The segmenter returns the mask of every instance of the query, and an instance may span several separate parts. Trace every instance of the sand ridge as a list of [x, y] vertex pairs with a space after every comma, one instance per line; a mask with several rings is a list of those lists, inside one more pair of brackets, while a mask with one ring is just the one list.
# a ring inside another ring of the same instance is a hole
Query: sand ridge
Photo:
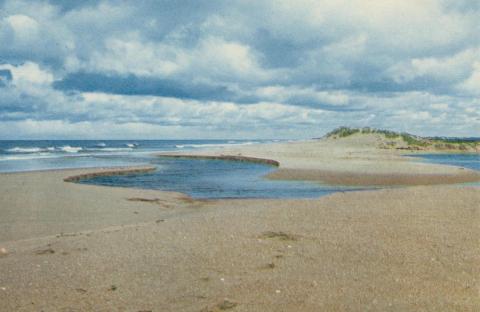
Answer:
[[216, 149], [158, 153], [159, 157], [190, 157], [195, 158], [204, 157], [230, 159], [231, 157], [261, 159], [278, 162], [279, 169], [266, 177], [273, 179], [288, 180], [304, 180], [343, 185], [418, 185], [464, 183], [480, 181], [480, 173], [476, 171], [454, 166], [439, 165], [427, 163], [405, 155], [405, 151], [378, 148], [384, 144], [385, 138], [378, 135], [368, 135], [362, 134], [340, 139], [326, 139], [295, 142], [235, 146]]

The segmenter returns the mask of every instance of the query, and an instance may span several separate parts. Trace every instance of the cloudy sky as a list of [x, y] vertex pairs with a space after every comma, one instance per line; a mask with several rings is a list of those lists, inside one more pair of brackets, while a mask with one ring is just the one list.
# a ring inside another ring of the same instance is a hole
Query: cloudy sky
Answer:
[[480, 136], [480, 2], [476, 0], [356, 0], [224, 1], [204, 0], [148, 1], [46, 1], [0, 0], [0, 139], [45, 138], [300, 138], [318, 137], [337, 126], [370, 126], [427, 135]]

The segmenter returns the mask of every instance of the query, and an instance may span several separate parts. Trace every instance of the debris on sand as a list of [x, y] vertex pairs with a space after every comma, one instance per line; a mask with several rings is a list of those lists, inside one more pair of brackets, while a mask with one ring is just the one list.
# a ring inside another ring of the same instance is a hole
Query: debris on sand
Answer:
[[160, 202], [163, 200], [156, 198], [151, 199], [149, 198], [143, 198], [135, 197], [133, 198], [129, 198], [126, 200], [130, 201], [141, 202], [156, 203]]
[[276, 267], [275, 263], [271, 262], [272, 263], [269, 263], [261, 267], [261, 269], [274, 269]]
[[295, 241], [299, 238], [298, 237], [297, 235], [290, 234], [280, 231], [266, 231], [268, 232], [264, 232], [260, 237], [261, 238], [269, 238], [273, 239], [276, 238], [283, 241]]
[[208, 312], [223, 311], [232, 309], [238, 305], [237, 303], [229, 299], [225, 298], [224, 300], [216, 305], [212, 308], [209, 308], [207, 307], [201, 310], [201, 312]]
[[52, 248], [48, 247], [49, 248], [41, 249], [36, 251], [35, 254], [40, 255], [54, 254], [55, 252]]
[[128, 201], [137, 202], [142, 202], [154, 204], [158, 205], [164, 208], [172, 208], [172, 205], [166, 200], [161, 199], [157, 198], [144, 198], [135, 197], [131, 198], [127, 198]]

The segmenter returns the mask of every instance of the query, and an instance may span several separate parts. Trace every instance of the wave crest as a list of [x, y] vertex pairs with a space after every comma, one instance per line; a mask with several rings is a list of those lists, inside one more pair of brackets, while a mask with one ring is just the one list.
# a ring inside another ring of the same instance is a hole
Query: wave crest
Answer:
[[59, 148], [62, 151], [68, 153], [77, 153], [82, 150], [84, 149], [81, 147], [74, 147], [67, 145], [65, 146], [63, 146]]

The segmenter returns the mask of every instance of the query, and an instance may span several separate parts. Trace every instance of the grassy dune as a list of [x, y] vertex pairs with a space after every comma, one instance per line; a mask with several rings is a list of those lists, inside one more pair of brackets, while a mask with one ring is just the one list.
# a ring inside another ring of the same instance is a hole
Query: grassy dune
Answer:
[[377, 134], [383, 138], [382, 142], [379, 147], [387, 149], [423, 150], [428, 151], [464, 152], [480, 152], [480, 140], [465, 139], [459, 138], [441, 138], [437, 137], [431, 138], [423, 137], [407, 133], [403, 133], [380, 129], [370, 128], [360, 128], [340, 127], [328, 133], [325, 137], [335, 139], [348, 137], [353, 135], [372, 134]]

